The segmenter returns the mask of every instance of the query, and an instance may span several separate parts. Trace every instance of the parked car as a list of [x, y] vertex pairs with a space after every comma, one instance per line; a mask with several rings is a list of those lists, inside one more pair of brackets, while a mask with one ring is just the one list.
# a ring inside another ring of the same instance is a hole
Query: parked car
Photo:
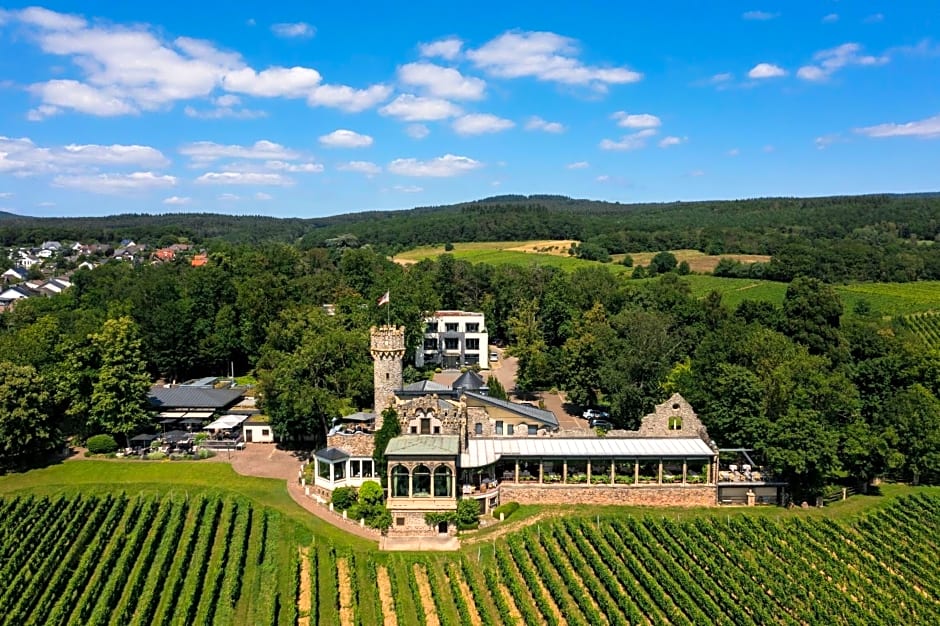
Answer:
[[592, 428], [598, 428], [606, 430], [611, 430], [615, 427], [613, 425], [610, 421], [603, 419], [593, 419], [589, 421], [589, 426]]
[[490, 362], [496, 362], [499, 360], [499, 356], [498, 352], [492, 350], [489, 354], [489, 358]]
[[609, 413], [605, 411], [598, 409], [586, 409], [583, 414], [583, 418], [588, 419], [589, 421], [597, 419], [609, 419]]

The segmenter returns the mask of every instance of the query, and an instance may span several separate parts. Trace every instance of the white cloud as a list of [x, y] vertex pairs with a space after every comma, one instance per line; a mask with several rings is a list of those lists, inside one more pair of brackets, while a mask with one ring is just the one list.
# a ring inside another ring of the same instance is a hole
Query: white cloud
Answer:
[[197, 178], [196, 182], [202, 184], [259, 185], [282, 186], [286, 186], [294, 184], [294, 180], [277, 173], [246, 172], [225, 171], [221, 172], [207, 172]]
[[683, 137], [671, 136], [667, 136], [658, 142], [658, 146], [661, 148], [667, 148], [673, 146], [679, 145], [686, 142], [687, 138]]
[[510, 31], [494, 38], [479, 48], [467, 52], [467, 57], [478, 67], [492, 75], [503, 78], [513, 78], [530, 77], [538, 80], [569, 85], [590, 86], [602, 92], [608, 85], [632, 83], [642, 79], [642, 74], [624, 67], [606, 67], [586, 65], [577, 58], [579, 51], [576, 40], [550, 32]]
[[579, 162], [574, 162], [567, 165], [566, 164], [566, 168], [570, 170], [583, 169], [587, 168], [591, 165], [586, 161], [577, 161]]
[[839, 21], [839, 15], [835, 13], [829, 13], [823, 17], [821, 21], [824, 23], [833, 23]]
[[39, 7], [29, 7], [18, 12], [8, 12], [19, 18], [24, 23], [50, 30], [71, 31], [79, 30], [85, 27], [86, 22], [82, 17], [59, 13]]
[[233, 94], [225, 94], [214, 99], [214, 104], [220, 107], [233, 107], [241, 104], [241, 99], [237, 96]]
[[623, 111], [618, 111], [611, 115], [612, 119], [618, 120], [618, 126], [629, 128], [648, 128], [659, 127], [662, 121], [657, 116], [649, 114], [629, 114]]
[[307, 101], [310, 106], [323, 106], [337, 108], [344, 111], [355, 113], [371, 108], [386, 100], [392, 92], [392, 88], [383, 84], [377, 84], [364, 89], [357, 89], [344, 85], [331, 85], [327, 84], [318, 86], [308, 95]]
[[463, 43], [459, 38], [452, 37], [418, 45], [421, 56], [426, 57], [438, 57], [450, 60], [457, 58], [460, 54]]
[[224, 193], [217, 196], [217, 200], [225, 202], [234, 201], [238, 201], [242, 198], [236, 194], [228, 193]]
[[654, 135], [658, 132], [652, 128], [639, 131], [622, 137], [620, 141], [605, 139], [600, 142], [599, 147], [604, 150], [612, 150], [621, 151], [641, 149], [646, 146], [646, 140]]
[[510, 129], [516, 125], [510, 120], [489, 114], [469, 114], [456, 119], [453, 123], [453, 128], [458, 134], [466, 136], [501, 132]]
[[262, 201], [268, 201], [273, 199], [272, 195], [262, 192], [258, 192], [253, 195], [255, 200]]
[[200, 110], [190, 106], [185, 106], [184, 111], [186, 116], [196, 119], [255, 119], [267, 117], [268, 114], [264, 111], [249, 109], [234, 109], [230, 107], [221, 106], [211, 109]]
[[762, 79], [780, 77], [784, 76], [788, 73], [784, 69], [776, 65], [768, 63], [759, 63], [752, 68], [748, 73], [748, 76], [753, 79]]
[[692, 170], [689, 174], [690, 176], [695, 177], [700, 177], [705, 175], [705, 171], [699, 169], [697, 170]]
[[421, 97], [410, 94], [401, 94], [393, 101], [379, 110], [381, 115], [396, 117], [405, 121], [434, 121], [454, 117], [462, 113], [461, 108], [447, 100], [432, 98]]
[[563, 133], [565, 129], [564, 125], [558, 122], [549, 122], [537, 116], [531, 116], [528, 120], [525, 126], [525, 130], [535, 131], [537, 130], [552, 133]]
[[96, 170], [100, 166], [125, 167], [162, 168], [171, 163], [159, 150], [148, 146], [134, 145], [122, 145], [72, 144], [54, 147], [40, 147], [28, 138], [11, 138], [0, 136], [0, 173], [9, 173], [20, 176], [26, 176], [44, 173], [77, 173]]
[[168, 175], [160, 175], [149, 172], [136, 172], [128, 174], [119, 174], [109, 173], [93, 175], [63, 175], [57, 176], [52, 180], [54, 186], [101, 194], [112, 194], [170, 187], [176, 185], [177, 181], [176, 177]]
[[425, 62], [418, 62], [404, 65], [398, 68], [398, 77], [403, 84], [420, 88], [431, 96], [461, 100], [478, 100], [484, 97], [486, 83], [482, 79], [463, 76], [458, 70]]
[[180, 154], [188, 157], [196, 164], [205, 164], [223, 158], [261, 159], [268, 160], [292, 160], [300, 157], [299, 153], [276, 143], [265, 140], [260, 140], [249, 146], [235, 145], [226, 145], [205, 141], [196, 142], [183, 145], [179, 150]]
[[315, 28], [309, 24], [304, 22], [299, 22], [295, 23], [279, 23], [271, 25], [271, 31], [277, 36], [283, 38], [310, 38], [314, 36], [316, 32]]
[[7, 199], [13, 197], [15, 194], [12, 192], [0, 192], [0, 199]]
[[451, 177], [466, 173], [484, 166], [479, 161], [463, 156], [447, 154], [441, 157], [425, 161], [421, 161], [413, 158], [394, 159], [387, 168], [390, 172], [398, 175], [416, 177]]
[[258, 97], [282, 97], [295, 98], [307, 96], [322, 80], [321, 74], [314, 69], [296, 66], [291, 68], [281, 67], [271, 67], [260, 72], [248, 67], [229, 72], [222, 78], [222, 85], [226, 91], [246, 94]]
[[369, 177], [371, 177], [381, 173], [382, 168], [373, 162], [365, 161], [351, 161], [337, 165], [337, 169], [341, 171], [354, 172], [364, 174]]
[[921, 120], [899, 124], [895, 123], [887, 123], [854, 129], [854, 132], [873, 138], [900, 137], [915, 137], [929, 139], [940, 138], [940, 114]]
[[345, 148], [359, 148], [371, 146], [373, 142], [372, 136], [357, 133], [353, 131], [345, 129], [339, 129], [327, 134], [319, 137], [319, 142], [323, 145], [328, 147]]
[[37, 206], [44, 207], [52, 207], [57, 206], [55, 202], [48, 201], [45, 201], [37, 203]]
[[726, 152], [727, 156], [734, 157], [738, 156], [740, 154], [740, 150], [737, 148], [732, 148]]
[[[304, 163], [291, 163], [275, 160], [264, 162], [264, 168], [268, 170], [289, 172], [290, 173], [320, 173], [324, 171], [324, 166], [319, 163], [308, 162]], [[256, 170], [246, 169], [237, 171], [258, 171]]]
[[406, 134], [407, 134], [414, 139], [422, 139], [428, 136], [430, 132], [426, 125], [420, 124], [410, 124], [405, 129]]
[[881, 23], [884, 19], [884, 15], [881, 13], [876, 13], [866, 17], [863, 21], [864, 23], [868, 24]]
[[712, 84], [720, 84], [728, 82], [733, 79], [733, 74], [728, 72], [720, 73], [714, 75], [709, 78], [708, 82]]
[[814, 144], [818, 150], [823, 150], [835, 143], [840, 143], [844, 141], [838, 133], [815, 137]]
[[799, 68], [797, 75], [801, 79], [811, 81], [823, 81], [842, 68], [849, 66], [879, 66], [889, 62], [889, 57], [885, 55], [877, 56], [861, 54], [861, 45], [857, 43], [846, 43], [839, 46], [821, 51], [814, 54], [815, 65], [809, 65]]
[[138, 113], [138, 108], [113, 94], [113, 90], [95, 87], [72, 80], [52, 80], [47, 82], [33, 84], [28, 88], [31, 93], [41, 98], [44, 104], [30, 111], [28, 116], [31, 121], [37, 121], [59, 113], [65, 108], [92, 115], [107, 117]]
[[742, 19], [752, 21], [766, 21], [774, 19], [780, 16], [780, 13], [773, 13], [757, 10], [752, 11], [748, 11], [742, 14]]
[[163, 204], [169, 205], [180, 206], [190, 204], [192, 200], [190, 197], [171, 196], [163, 200]]
[[396, 185], [392, 187], [396, 191], [404, 193], [418, 193], [424, 190], [422, 187], [414, 185]]
[[595, 181], [604, 183], [610, 181], [610, 176], [608, 175], [599, 175], [595, 177]]

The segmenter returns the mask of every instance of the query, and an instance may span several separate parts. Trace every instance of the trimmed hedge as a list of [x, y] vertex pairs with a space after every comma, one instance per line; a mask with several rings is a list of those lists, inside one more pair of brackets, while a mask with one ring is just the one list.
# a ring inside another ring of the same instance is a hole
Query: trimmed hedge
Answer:
[[103, 434], [89, 437], [85, 444], [91, 454], [106, 454], [115, 452], [118, 448], [118, 445], [115, 439], [111, 435]]
[[516, 502], [508, 502], [504, 504], [494, 508], [492, 512], [494, 518], [499, 519], [501, 513], [504, 514], [504, 519], [508, 519], [513, 513], [519, 509], [520, 505]]

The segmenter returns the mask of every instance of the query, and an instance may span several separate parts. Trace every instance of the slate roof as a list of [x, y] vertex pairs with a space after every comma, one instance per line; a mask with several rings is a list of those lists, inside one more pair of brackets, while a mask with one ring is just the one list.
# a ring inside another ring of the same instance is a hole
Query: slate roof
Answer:
[[150, 402], [161, 409], [174, 407], [183, 408], [206, 408], [217, 409], [226, 407], [236, 402], [245, 392], [241, 389], [214, 389], [195, 387], [174, 387], [170, 388], [156, 387], [151, 389], [149, 396]]
[[451, 387], [429, 380], [424, 380], [406, 385], [402, 388], [402, 391], [415, 392], [430, 392], [447, 391], [451, 390]]
[[350, 458], [350, 454], [344, 451], [334, 447], [329, 447], [316, 451], [315, 455], [317, 458], [332, 462], [344, 460]]
[[452, 388], [456, 390], [473, 390], [486, 389], [487, 387], [485, 382], [481, 376], [472, 370], [468, 370], [462, 374], [456, 379], [452, 385]]
[[519, 404], [495, 398], [468, 390], [465, 395], [486, 404], [504, 409], [521, 416], [532, 419], [555, 428], [559, 426], [558, 420], [551, 411], [545, 410], [526, 404]]
[[357, 412], [352, 414], [340, 417], [340, 421], [345, 422], [349, 421], [356, 422], [368, 422], [376, 420], [376, 413], [366, 412]]
[[407, 435], [390, 439], [385, 452], [385, 457], [415, 456], [420, 457], [457, 457], [459, 450], [459, 437], [455, 435]]

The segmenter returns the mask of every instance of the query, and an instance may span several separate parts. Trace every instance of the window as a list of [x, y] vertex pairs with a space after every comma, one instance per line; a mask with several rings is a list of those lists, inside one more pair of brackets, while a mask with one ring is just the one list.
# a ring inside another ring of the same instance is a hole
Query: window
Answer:
[[438, 344], [438, 340], [435, 338], [425, 338], [424, 343], [424, 350], [437, 350]]
[[452, 497], [452, 490], [451, 486], [453, 482], [451, 468], [444, 466], [437, 468], [434, 473], [433, 486], [433, 497]]
[[506, 427], [506, 434], [511, 436], [514, 435], [514, 424], [507, 424]]
[[411, 426], [410, 429], [410, 434], [418, 434], [418, 427], [416, 426]]
[[433, 362], [437, 357], [438, 356], [434, 353], [430, 353], [426, 352], [425, 354], [424, 352], [424, 361], [427, 362]]
[[457, 350], [459, 346], [459, 342], [457, 338], [445, 338], [444, 342], [446, 350]]
[[268, 437], [270, 433], [269, 429], [262, 429], [261, 433], [263, 437]]
[[361, 460], [362, 477], [374, 477], [373, 460], [369, 459]]
[[495, 434], [498, 435], [502, 435], [503, 433], [503, 422], [501, 421], [496, 421], [495, 424]]
[[407, 469], [404, 466], [398, 465], [393, 468], [391, 475], [392, 477], [392, 493], [393, 497], [409, 497], [409, 474]]
[[441, 434], [441, 426], [437, 425], [436, 424], [433, 428], [433, 434], [437, 435]]
[[428, 322], [426, 328], [425, 332], [428, 333], [437, 333], [438, 331], [438, 325], [437, 321], [433, 321], [435, 322]]
[[466, 332], [469, 333], [475, 333], [479, 332], [479, 324], [477, 323], [467, 323], [466, 326]]
[[318, 471], [318, 476], [323, 479], [330, 480], [330, 463], [320, 460], [319, 459], [317, 463]]
[[445, 323], [445, 332], [458, 332], [459, 324], [457, 323]]
[[361, 477], [361, 462], [358, 460], [349, 460], [349, 473], [350, 477], [355, 478]]
[[431, 473], [429, 468], [423, 465], [419, 465], [412, 471], [412, 497], [429, 497], [431, 494]]
[[430, 418], [420, 418], [420, 434], [426, 435], [427, 434], [431, 434], [431, 422]]
[[399, 526], [404, 526], [405, 524], [405, 518], [403, 517], [397, 517], [396, 520], [396, 525]]
[[466, 341], [466, 349], [471, 350], [479, 350], [479, 338], [467, 338]]
[[483, 424], [479, 422], [478, 421], [475, 425], [474, 430], [474, 434], [477, 435], [482, 435], [483, 433]]

